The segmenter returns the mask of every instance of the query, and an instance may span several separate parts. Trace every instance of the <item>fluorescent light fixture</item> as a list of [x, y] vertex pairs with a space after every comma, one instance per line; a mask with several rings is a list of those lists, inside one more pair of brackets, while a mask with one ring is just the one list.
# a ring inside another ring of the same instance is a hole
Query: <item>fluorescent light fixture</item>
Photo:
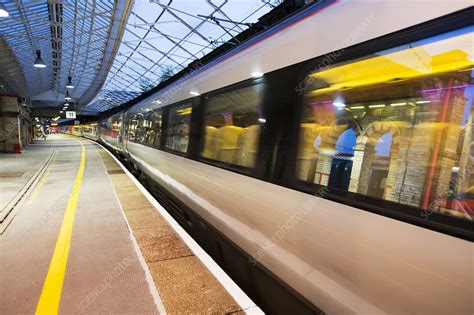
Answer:
[[350, 109], [363, 109], [366, 107], [364, 106], [354, 106], [350, 107]]
[[68, 91], [66, 91], [65, 100], [71, 100], [71, 96], [70, 98]]
[[65, 111], [61, 110], [60, 113], [63, 113]]
[[158, 100], [156, 100], [151, 103], [159, 104], [158, 105], [162, 104], [162, 101]]
[[72, 82], [72, 78], [70, 75], [68, 78], [68, 83], [66, 84], [66, 88], [73, 89], [74, 87], [74, 86]]
[[201, 95], [196, 91], [190, 91], [189, 93], [194, 96], [196, 96]]
[[263, 77], [264, 73], [260, 72], [252, 72], [251, 75], [253, 78], [258, 78]]
[[53, 121], [57, 121], [60, 117], [61, 116], [56, 116], [58, 117], [53, 118]]
[[401, 102], [399, 103], [391, 103], [390, 106], [395, 106], [393, 107], [400, 106], [404, 106], [408, 104], [405, 102]]
[[428, 100], [424, 100], [422, 101], [417, 101], [414, 103], [419, 104], [424, 104], [432, 102]]
[[340, 102], [333, 102], [333, 106], [334, 106], [338, 108], [343, 108], [347, 106], [343, 103], [341, 102]]
[[36, 50], [36, 55], [37, 57], [33, 66], [37, 68], [46, 68], [46, 64], [44, 62], [41, 57], [41, 50]]
[[266, 123], [266, 119], [264, 118], [258, 118], [258, 121], [261, 123]]
[[9, 15], [9, 14], [4, 3], [0, 3], [0, 17], [8, 17]]
[[367, 107], [372, 108], [381, 108], [387, 106], [384, 104], [376, 104], [374, 105], [370, 105]]

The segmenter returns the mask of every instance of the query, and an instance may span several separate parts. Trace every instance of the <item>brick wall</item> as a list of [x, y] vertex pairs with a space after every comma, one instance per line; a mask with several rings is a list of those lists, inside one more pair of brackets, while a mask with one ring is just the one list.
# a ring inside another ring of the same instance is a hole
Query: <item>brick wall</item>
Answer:
[[20, 125], [19, 110], [18, 98], [15, 96], [0, 96], [0, 118], [2, 121], [2, 128], [0, 131], [0, 150], [7, 152], [11, 152], [20, 153], [22, 150], [22, 145]]

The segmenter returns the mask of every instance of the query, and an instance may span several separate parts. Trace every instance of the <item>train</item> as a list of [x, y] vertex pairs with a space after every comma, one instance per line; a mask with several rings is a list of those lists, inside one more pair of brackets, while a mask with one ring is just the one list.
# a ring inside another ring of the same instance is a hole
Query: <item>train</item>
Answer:
[[91, 123], [82, 124], [74, 125], [69, 125], [57, 127], [60, 133], [72, 135], [74, 136], [87, 138], [92, 140], [97, 141], [99, 140], [98, 125], [98, 123], [95, 122]]
[[425, 314], [473, 314], [473, 304], [474, 158], [472, 147], [474, 142], [473, 25], [474, 11], [470, 0], [432, 2], [426, 1], [321, 1], [307, 7], [166, 86], [159, 86], [120, 111], [105, 114], [96, 124], [83, 126], [76, 134], [98, 141], [120, 158], [142, 181], [172, 215], [249, 295], [265, 312], [279, 314], [350, 314], [416, 313]]

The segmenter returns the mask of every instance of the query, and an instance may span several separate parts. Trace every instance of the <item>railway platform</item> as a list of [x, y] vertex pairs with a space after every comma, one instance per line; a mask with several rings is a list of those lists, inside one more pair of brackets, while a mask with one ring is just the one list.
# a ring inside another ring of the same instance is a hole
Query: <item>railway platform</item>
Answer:
[[110, 153], [93, 141], [64, 135], [52, 135], [45, 141], [39, 141], [21, 155], [4, 154], [0, 165], [2, 217], [0, 243], [0, 280], [0, 314], [21, 314], [25, 313], [50, 314], [108, 313], [116, 314], [241, 313], [261, 313], [258, 308], [160, 206]]

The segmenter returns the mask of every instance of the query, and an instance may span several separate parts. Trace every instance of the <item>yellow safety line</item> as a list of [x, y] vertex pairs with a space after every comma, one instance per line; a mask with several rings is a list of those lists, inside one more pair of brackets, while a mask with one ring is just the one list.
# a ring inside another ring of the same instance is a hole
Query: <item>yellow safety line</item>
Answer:
[[42, 187], [46, 181], [47, 177], [49, 176], [50, 170], [51, 165], [54, 164], [54, 161], [56, 157], [56, 155], [54, 155], [53, 159], [45, 172], [40, 180], [34, 189], [26, 203], [26, 205], [31, 205], [31, 204], [35, 199], [39, 191]]
[[57, 314], [58, 312], [67, 262], [75, 215], [79, 194], [80, 188], [83, 178], [85, 166], [85, 148], [82, 142], [80, 142], [82, 150], [80, 164], [74, 183], [70, 198], [68, 202], [63, 221], [56, 244], [49, 268], [37, 306], [36, 310], [36, 314]]

